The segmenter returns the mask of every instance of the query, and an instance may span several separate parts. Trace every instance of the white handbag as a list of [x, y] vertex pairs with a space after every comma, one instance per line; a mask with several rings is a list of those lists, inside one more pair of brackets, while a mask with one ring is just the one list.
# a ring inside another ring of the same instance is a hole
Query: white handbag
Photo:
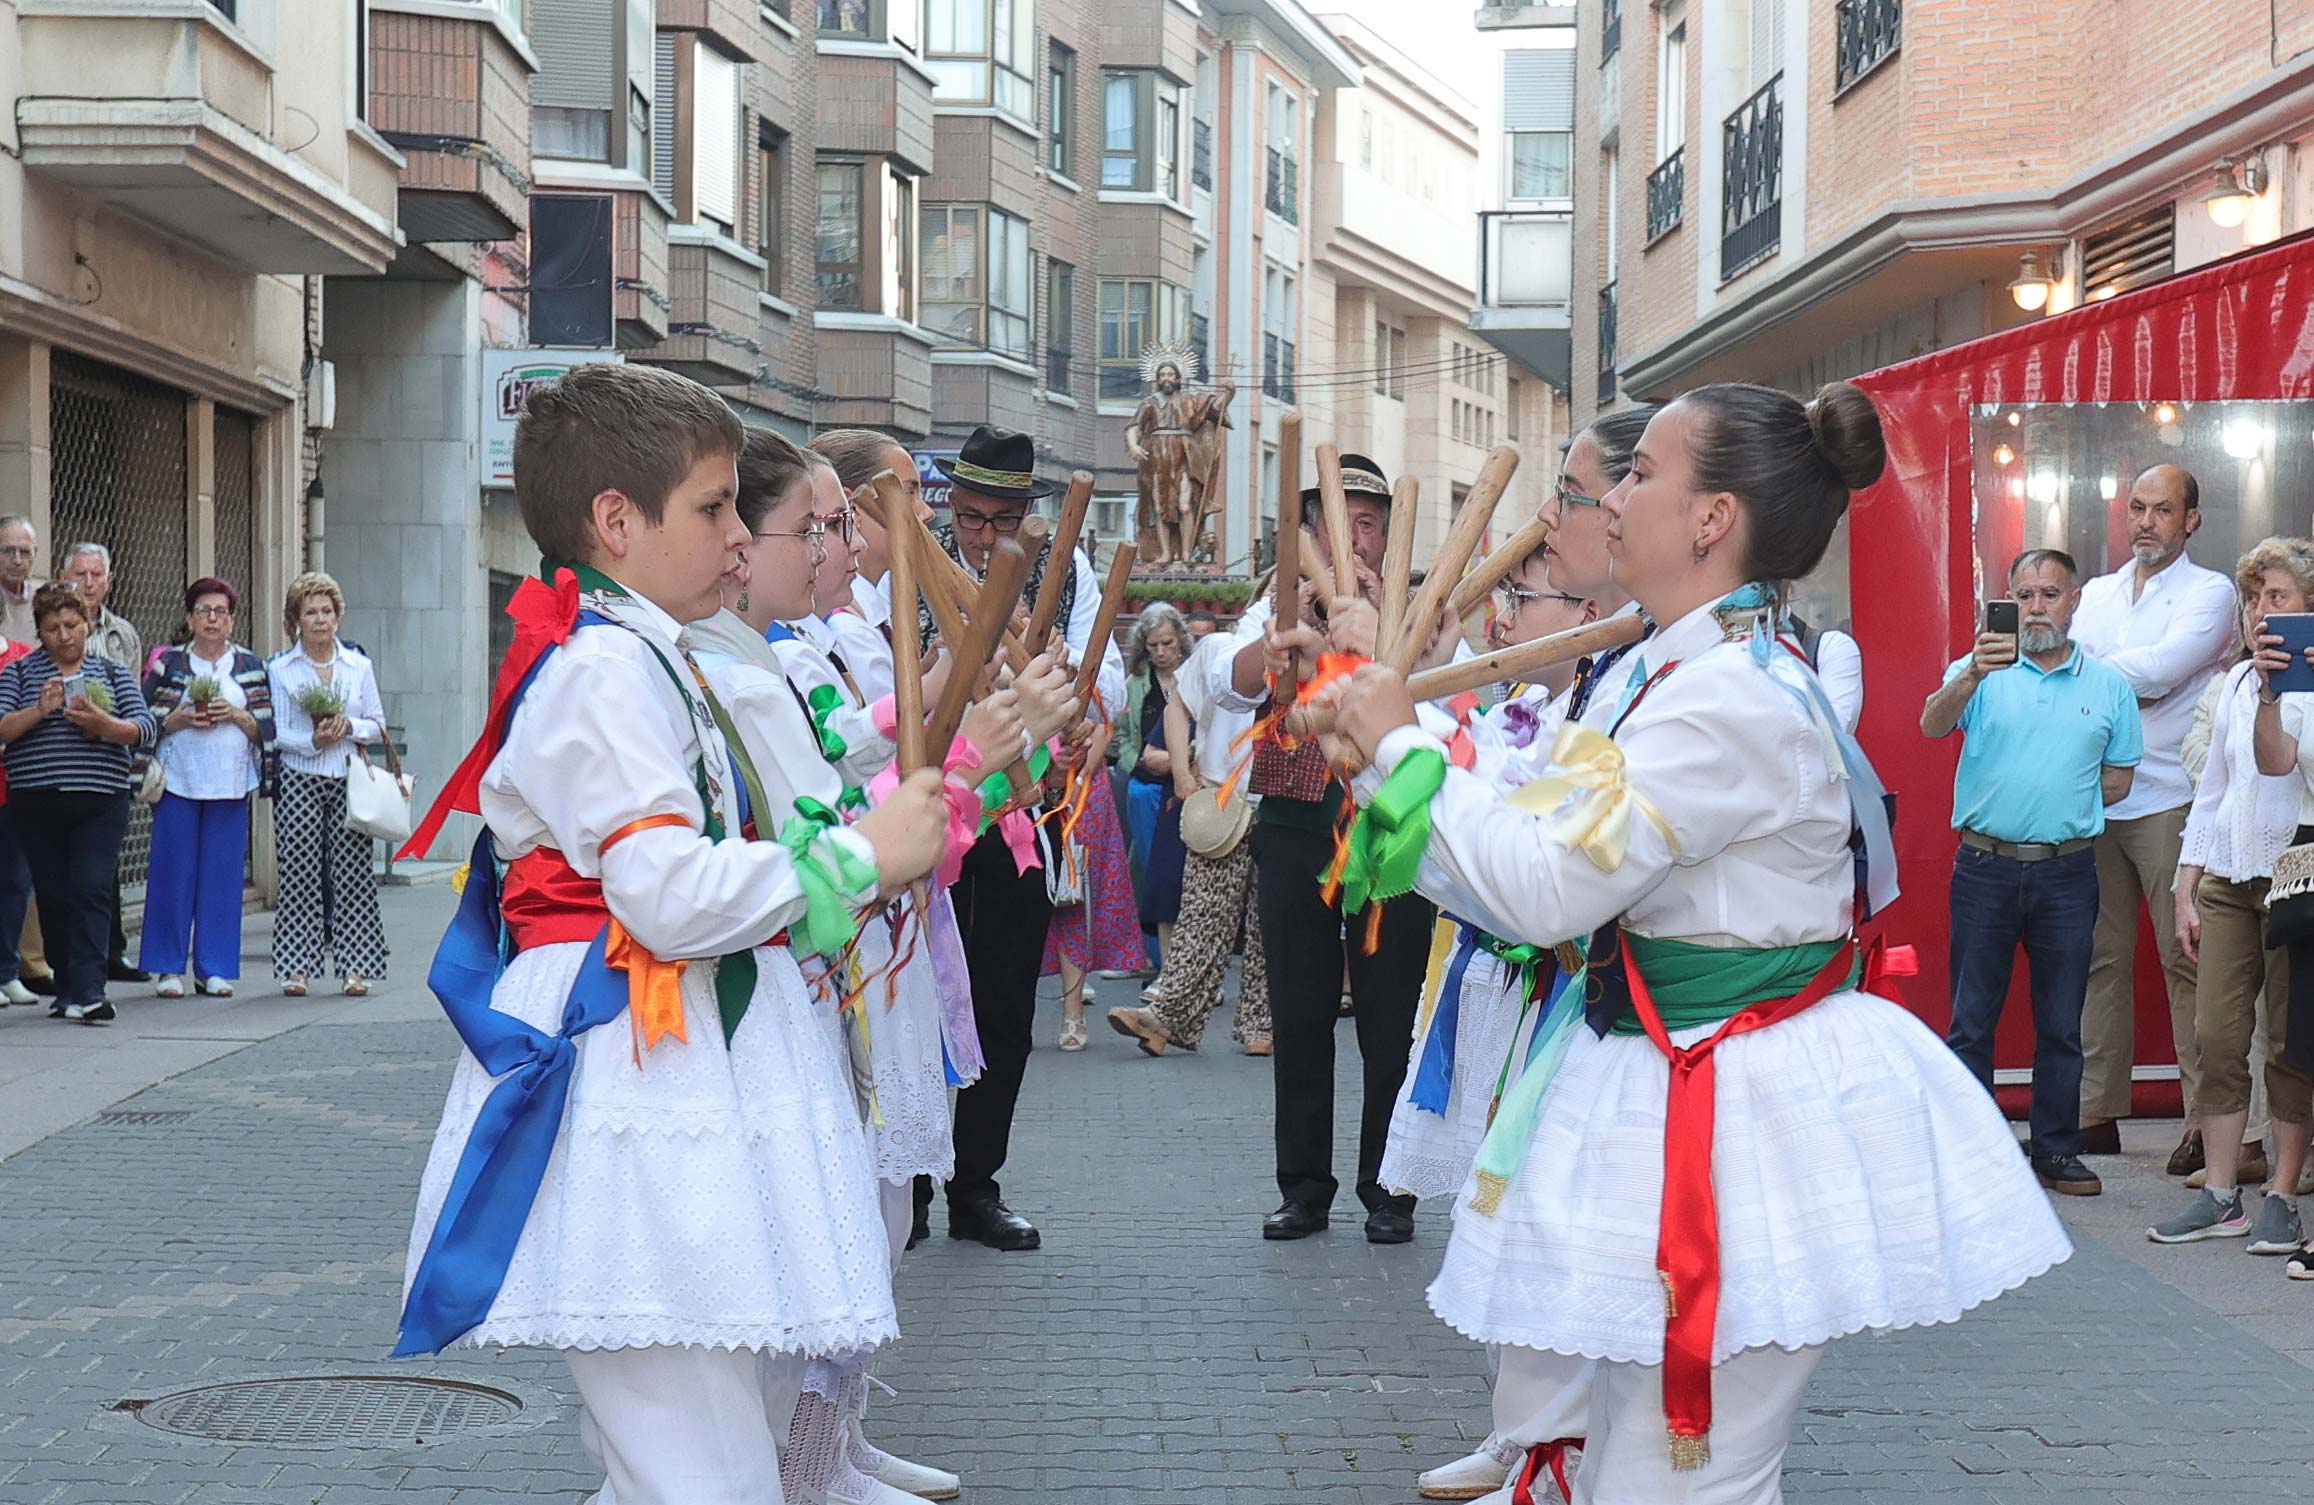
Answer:
[[355, 745], [355, 760], [348, 763], [346, 778], [346, 826], [357, 833], [395, 845], [407, 840], [414, 828], [412, 805], [414, 780], [403, 772], [394, 744], [381, 728], [380, 733], [391, 771], [373, 765], [366, 748]]

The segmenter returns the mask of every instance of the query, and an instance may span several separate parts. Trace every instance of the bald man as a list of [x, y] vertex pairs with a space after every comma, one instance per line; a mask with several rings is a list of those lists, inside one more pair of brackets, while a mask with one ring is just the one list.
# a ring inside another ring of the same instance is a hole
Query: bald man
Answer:
[[2117, 1120], [2130, 1114], [2135, 1018], [2133, 976], [2141, 908], [2149, 909], [2166, 978], [2172, 1034], [2185, 1098], [2188, 1130], [2168, 1165], [2172, 1175], [2186, 1175], [2203, 1165], [2195, 1102], [2200, 1073], [2194, 1026], [2196, 966], [2180, 947], [2171, 895], [2193, 786], [2181, 755], [2197, 699], [2211, 676], [2233, 656], [2239, 644], [2237, 596], [2229, 579], [2188, 559], [2185, 546], [2201, 524], [2199, 485], [2190, 471], [2164, 463], [2139, 474], [2127, 499], [2131, 559], [2085, 585], [2073, 635], [2088, 654], [2121, 673], [2139, 697], [2145, 751], [2128, 797], [2108, 808], [2105, 831], [2094, 840], [2101, 902], [2083, 1019], [2082, 1150], [2086, 1155], [2119, 1153]]

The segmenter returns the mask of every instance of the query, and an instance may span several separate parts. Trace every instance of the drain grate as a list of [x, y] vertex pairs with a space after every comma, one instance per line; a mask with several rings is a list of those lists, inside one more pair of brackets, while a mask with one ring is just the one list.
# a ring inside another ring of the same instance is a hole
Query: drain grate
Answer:
[[299, 1447], [393, 1446], [423, 1444], [450, 1434], [488, 1430], [508, 1425], [524, 1411], [523, 1401], [509, 1393], [484, 1386], [431, 1378], [351, 1375], [243, 1381], [198, 1387], [131, 1405], [144, 1423], [171, 1433], [229, 1442]]
[[100, 1113], [93, 1122], [100, 1126], [132, 1126], [171, 1123], [191, 1117], [191, 1110], [130, 1110], [116, 1109]]

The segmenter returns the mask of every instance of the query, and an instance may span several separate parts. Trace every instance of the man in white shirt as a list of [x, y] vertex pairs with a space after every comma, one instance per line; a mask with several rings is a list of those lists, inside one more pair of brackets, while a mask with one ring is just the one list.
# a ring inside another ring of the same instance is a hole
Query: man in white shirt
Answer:
[[2082, 1153], [2119, 1153], [2117, 1120], [2130, 1112], [2135, 1020], [2133, 974], [2141, 905], [2149, 909], [2166, 978], [2173, 1036], [2188, 1117], [2187, 1133], [2170, 1162], [2171, 1174], [2185, 1175], [2202, 1165], [2199, 1131], [2191, 1123], [2200, 1070], [2194, 1024], [2196, 967], [2180, 946], [2171, 897], [2192, 790], [2181, 755], [2201, 687], [2238, 646], [2236, 592], [2227, 578], [2186, 558], [2186, 543], [2200, 525], [2198, 482], [2175, 464], [2151, 466], [2137, 478], [2127, 499], [2132, 560], [2084, 586], [2073, 635], [2087, 653], [2122, 674], [2139, 698], [2145, 753], [2128, 796], [2112, 806], [2094, 846], [2101, 903], [2083, 1018]]

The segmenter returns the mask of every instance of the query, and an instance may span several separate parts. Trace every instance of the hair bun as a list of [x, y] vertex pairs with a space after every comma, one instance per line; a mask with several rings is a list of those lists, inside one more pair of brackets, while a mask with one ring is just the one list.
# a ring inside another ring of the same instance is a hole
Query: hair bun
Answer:
[[1880, 416], [1870, 396], [1848, 382], [1834, 382], [1824, 385], [1805, 409], [1816, 450], [1829, 470], [1851, 491], [1863, 489], [1878, 481], [1886, 466], [1887, 455]]

